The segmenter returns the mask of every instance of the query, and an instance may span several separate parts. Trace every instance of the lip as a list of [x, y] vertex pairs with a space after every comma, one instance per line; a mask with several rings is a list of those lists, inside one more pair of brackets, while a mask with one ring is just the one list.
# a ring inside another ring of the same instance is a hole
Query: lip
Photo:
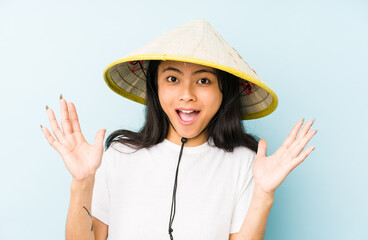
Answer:
[[[179, 121], [182, 125], [190, 125], [196, 121], [196, 120], [200, 114], [200, 110], [194, 109], [176, 108], [178, 109], [175, 109], [176, 114]], [[190, 121], [183, 121], [180, 117], [178, 113], [179, 110], [190, 111], [198, 111], [198, 113], [196, 117]]]
[[200, 112], [200, 110], [191, 108], [186, 109], [188, 108], [177, 108], [174, 110], [178, 111], [177, 110], [192, 111], [196, 111]]

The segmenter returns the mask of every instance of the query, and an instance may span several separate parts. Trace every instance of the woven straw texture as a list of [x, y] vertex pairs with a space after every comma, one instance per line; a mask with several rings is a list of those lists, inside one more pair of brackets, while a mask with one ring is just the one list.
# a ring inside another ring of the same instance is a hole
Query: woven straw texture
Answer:
[[115, 92], [134, 101], [145, 104], [146, 98], [146, 79], [138, 62], [139, 60], [142, 65], [146, 73], [149, 60], [173, 60], [194, 63], [220, 69], [230, 73], [244, 80], [239, 87], [239, 91], [245, 90], [241, 96], [241, 112], [244, 120], [249, 119], [261, 118], [273, 112], [276, 108], [278, 104], [278, 99], [276, 94], [268, 87], [264, 84], [257, 74], [245, 61], [216, 31], [208, 22], [202, 19], [197, 19], [186, 23], [160, 36], [151, 42], [126, 55], [121, 59], [112, 63], [104, 69], [104, 79], [108, 86]]

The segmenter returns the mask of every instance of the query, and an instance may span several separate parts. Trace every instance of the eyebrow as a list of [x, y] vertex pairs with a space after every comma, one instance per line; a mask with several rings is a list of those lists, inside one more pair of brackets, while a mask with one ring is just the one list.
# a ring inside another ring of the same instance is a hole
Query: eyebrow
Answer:
[[[193, 75], [205, 72], [213, 74], [215, 76], [217, 76], [215, 72], [211, 70], [207, 69], [201, 69], [199, 70], [198, 70], [194, 72], [193, 72], [192, 76]], [[164, 69], [163, 69], [162, 73], [165, 73], [163, 72], [171, 70], [177, 72], [182, 75], [183, 75], [183, 71], [182, 73], [179, 69], [169, 66], [167, 67]]]

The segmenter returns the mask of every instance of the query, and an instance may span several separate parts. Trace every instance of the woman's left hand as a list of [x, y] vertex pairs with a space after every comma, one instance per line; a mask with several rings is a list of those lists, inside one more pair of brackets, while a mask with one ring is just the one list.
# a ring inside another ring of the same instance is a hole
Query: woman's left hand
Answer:
[[312, 120], [307, 122], [298, 134], [299, 129], [303, 124], [303, 119], [296, 124], [291, 131], [280, 148], [271, 156], [266, 156], [267, 142], [263, 139], [259, 140], [257, 155], [255, 156], [253, 168], [252, 170], [257, 190], [262, 192], [262, 194], [268, 195], [273, 197], [274, 193], [279, 185], [283, 182], [287, 175], [307, 157], [315, 147], [310, 145], [305, 151], [301, 152], [309, 141], [315, 134], [318, 130], [309, 130], [314, 121]]

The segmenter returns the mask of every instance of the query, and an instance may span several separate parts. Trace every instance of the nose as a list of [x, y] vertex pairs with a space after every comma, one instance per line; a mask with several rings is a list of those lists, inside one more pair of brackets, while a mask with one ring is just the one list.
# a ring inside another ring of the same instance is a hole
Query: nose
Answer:
[[192, 87], [189, 83], [183, 83], [185, 84], [181, 84], [178, 95], [178, 99], [181, 101], [196, 101], [197, 99], [195, 94], [195, 90], [193, 85]]

